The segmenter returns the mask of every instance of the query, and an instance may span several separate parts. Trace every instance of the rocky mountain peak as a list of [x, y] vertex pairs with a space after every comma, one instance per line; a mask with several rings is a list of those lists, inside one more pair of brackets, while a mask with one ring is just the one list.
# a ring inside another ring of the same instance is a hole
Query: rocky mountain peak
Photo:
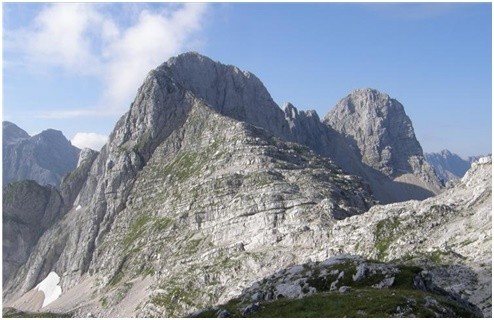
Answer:
[[452, 152], [446, 149], [444, 149], [440, 151], [441, 156], [446, 157], [452, 156], [453, 154]]
[[61, 131], [59, 130], [51, 129], [47, 129], [36, 135], [35, 134], [35, 138], [37, 136], [41, 139], [45, 139], [55, 141], [55, 140], [64, 141], [68, 141]]
[[398, 176], [405, 172], [416, 171], [410, 161], [410, 157], [423, 157], [423, 151], [415, 136], [411, 121], [405, 112], [402, 104], [388, 95], [373, 89], [366, 88], [355, 90], [336, 104], [336, 105], [325, 117], [323, 121], [350, 139], [357, 143], [364, 163], [390, 176]]
[[[355, 91], [337, 109], [353, 106], [353, 112], [341, 112], [345, 135], [322, 122], [315, 111], [300, 111], [291, 104], [286, 104], [284, 111], [278, 107], [260, 81], [252, 74], [194, 53], [186, 53], [171, 59], [149, 73], [129, 110], [117, 123], [108, 141], [99, 154], [81, 152], [78, 167], [64, 178], [61, 189], [64, 217], [41, 237], [29, 259], [19, 270], [18, 275], [6, 286], [8, 294], [28, 292], [52, 271], [62, 275], [60, 284], [66, 297], [71, 295], [70, 291], [89, 295], [77, 301], [95, 301], [97, 305], [87, 305], [80, 309], [102, 315], [117, 312], [124, 316], [178, 316], [204, 305], [209, 305], [231, 297], [243, 286], [269, 272], [311, 259], [322, 259], [346, 249], [345, 240], [340, 246], [328, 247], [335, 239], [328, 230], [339, 221], [361, 214], [375, 204], [373, 194], [382, 189], [395, 190], [402, 198], [385, 195], [377, 199], [405, 200], [416, 198], [405, 181], [396, 183], [380, 172], [363, 164], [357, 154], [368, 155], [358, 142], [377, 152], [381, 158], [387, 158], [381, 149], [388, 146], [389, 159], [378, 169], [405, 170], [412, 177], [417, 172], [428, 177], [421, 161], [421, 149], [402, 152], [394, 134], [401, 129], [411, 129], [411, 124], [398, 102], [371, 90]], [[126, 286], [131, 283], [141, 283], [150, 294], [133, 297]], [[97, 300], [78, 286], [86, 281], [98, 283]], [[126, 301], [136, 301], [127, 311], [119, 307], [123, 293]], [[379, 134], [358, 133], [353, 144], [347, 143], [353, 133], [351, 124], [356, 132], [370, 130]], [[175, 301], [184, 293], [191, 297], [190, 301]], [[99, 311], [101, 300], [110, 308]], [[351, 236], [355, 230], [345, 230], [344, 235]], [[401, 166], [400, 158], [410, 167]], [[76, 310], [75, 304], [64, 308]], [[402, 118], [394, 119], [392, 111]], [[68, 301], [61, 298], [59, 306]]]
[[274, 101], [262, 82], [253, 74], [231, 65], [226, 65], [194, 52], [188, 52], [172, 58], [154, 70], [154, 75], [159, 79], [163, 80], [167, 79], [171, 80], [197, 97], [203, 100], [217, 112], [237, 120], [244, 121], [267, 130], [278, 136], [288, 138], [290, 134], [286, 127], [283, 112]]
[[25, 131], [13, 123], [7, 121], [3, 121], [3, 145], [15, 143], [21, 140], [30, 138], [29, 134]]
[[298, 114], [298, 109], [289, 102], [286, 102], [283, 106], [284, 114], [285, 112], [285, 117], [292, 120], [296, 118]]
[[433, 166], [435, 171], [438, 176], [442, 181], [447, 182], [453, 180], [457, 180], [461, 178], [467, 171], [470, 167], [470, 161], [464, 160], [458, 155], [446, 149], [445, 149], [437, 153], [426, 153], [425, 156], [428, 162]]
[[4, 122], [3, 127], [4, 142], [3, 145], [3, 182], [5, 186], [9, 182], [27, 179], [32, 179], [42, 185], [49, 184], [58, 187], [63, 176], [75, 168], [80, 150], [72, 145], [60, 130], [49, 129], [31, 137], [23, 130], [12, 123]]

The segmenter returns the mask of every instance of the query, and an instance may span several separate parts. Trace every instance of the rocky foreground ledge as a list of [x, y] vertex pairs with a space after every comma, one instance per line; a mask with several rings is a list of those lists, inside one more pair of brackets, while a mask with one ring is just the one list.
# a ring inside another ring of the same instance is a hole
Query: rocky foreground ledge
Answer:
[[481, 310], [457, 295], [449, 293], [433, 283], [431, 273], [418, 267], [394, 264], [389, 264], [366, 260], [358, 256], [341, 255], [319, 262], [312, 262], [282, 270], [256, 283], [244, 290], [240, 296], [222, 305], [192, 313], [189, 317], [422, 317], [482, 317]]

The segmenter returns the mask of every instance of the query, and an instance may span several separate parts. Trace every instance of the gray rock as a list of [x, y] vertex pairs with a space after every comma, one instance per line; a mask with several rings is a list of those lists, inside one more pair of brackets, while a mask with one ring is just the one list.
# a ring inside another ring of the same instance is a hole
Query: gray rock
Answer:
[[54, 224], [60, 217], [63, 203], [60, 194], [54, 187], [48, 186], [41, 186], [34, 181], [30, 180], [26, 180], [10, 183], [3, 191], [2, 217], [3, 237], [2, 247], [3, 251], [2, 263], [3, 267], [3, 284], [16, 274], [19, 267], [25, 263], [42, 234]]
[[404, 172], [413, 172], [419, 168], [412, 168], [410, 157], [423, 157], [423, 151], [415, 136], [411, 121], [405, 113], [404, 108], [397, 100], [392, 99], [387, 95], [372, 89], [358, 89], [340, 101], [325, 117], [325, 122], [342, 134], [355, 141], [361, 153], [363, 162], [389, 176], [396, 176]]
[[28, 179], [37, 181], [41, 185], [49, 184], [59, 188], [62, 176], [75, 169], [80, 150], [72, 145], [63, 135], [60, 131], [49, 129], [44, 131], [39, 134], [32, 137], [12, 123], [4, 122], [3, 127], [4, 142], [3, 145], [3, 184], [6, 185], [10, 182]]
[[448, 150], [443, 150], [438, 153], [426, 153], [425, 156], [427, 161], [431, 164], [439, 178], [446, 183], [453, 180], [457, 180], [461, 179], [468, 170], [473, 162], [475, 162], [483, 156], [470, 157], [466, 160]]
[[367, 269], [367, 265], [366, 263], [362, 263], [358, 265], [356, 272], [356, 274], [352, 276], [353, 281], [357, 282], [363, 280], [366, 276], [368, 271]]
[[[443, 186], [431, 166], [425, 160], [422, 149], [415, 136], [412, 124], [403, 107], [398, 101], [373, 89], [357, 89], [341, 100], [324, 118], [324, 122], [345, 137], [348, 145], [353, 145], [358, 152], [361, 161], [369, 167], [358, 174], [367, 178], [375, 195], [381, 202], [385, 203], [415, 199], [424, 199], [438, 193]], [[390, 179], [386, 180], [376, 172], [382, 173]], [[400, 193], [408, 194], [408, 198], [401, 198]], [[378, 171], [373, 173], [372, 169]]]
[[231, 316], [229, 312], [227, 310], [223, 309], [219, 309], [217, 313], [216, 314], [217, 318], [229, 318]]
[[377, 284], [373, 285], [372, 287], [379, 289], [385, 288], [389, 288], [390, 287], [394, 284], [395, 278], [396, 277], [387, 277]]
[[351, 290], [351, 287], [349, 286], [341, 286], [338, 290], [339, 293], [345, 293]]

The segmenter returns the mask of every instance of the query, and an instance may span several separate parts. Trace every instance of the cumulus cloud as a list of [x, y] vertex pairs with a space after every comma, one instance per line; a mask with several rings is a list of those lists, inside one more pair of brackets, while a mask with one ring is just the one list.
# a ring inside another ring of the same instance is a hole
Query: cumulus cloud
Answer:
[[99, 151], [108, 140], [108, 136], [103, 135], [95, 133], [77, 132], [71, 140], [71, 144], [81, 149], [85, 148], [89, 148], [94, 150]]
[[108, 101], [117, 105], [121, 105], [137, 92], [137, 87], [143, 80], [147, 72], [161, 63], [167, 58], [186, 48], [192, 34], [199, 31], [201, 23], [206, 7], [202, 5], [187, 3], [170, 15], [166, 15], [145, 10], [141, 11], [136, 23], [120, 33], [118, 40], [111, 43], [107, 48], [106, 54], [110, 57], [105, 78], [106, 87], [104, 104]]
[[[5, 40], [4, 45], [17, 53], [23, 64], [32, 67], [55, 67], [74, 74], [96, 77], [103, 82], [104, 92], [97, 104], [102, 114], [118, 114], [127, 109], [139, 86], [147, 72], [172, 56], [190, 48], [190, 44], [200, 43], [200, 32], [207, 9], [207, 4], [193, 3], [155, 6], [130, 4], [120, 5], [127, 9], [125, 18], [117, 14], [114, 9], [115, 4], [69, 3], [57, 3], [44, 6], [36, 16], [32, 24], [21, 29], [4, 31]], [[45, 114], [55, 117], [77, 116], [83, 112], [66, 112], [62, 110]], [[94, 115], [93, 110], [86, 115]]]

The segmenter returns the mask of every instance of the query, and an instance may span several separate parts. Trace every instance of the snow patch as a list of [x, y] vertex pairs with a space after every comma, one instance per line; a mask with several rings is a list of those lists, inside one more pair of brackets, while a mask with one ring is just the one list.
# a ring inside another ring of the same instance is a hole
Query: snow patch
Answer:
[[83, 207], [80, 205], [78, 205], [75, 210], [77, 211], [81, 209]]
[[46, 278], [35, 287], [39, 290], [43, 292], [45, 297], [43, 303], [42, 308], [54, 301], [61, 295], [62, 291], [61, 286], [57, 285], [60, 283], [60, 278], [56, 272], [50, 272]]

